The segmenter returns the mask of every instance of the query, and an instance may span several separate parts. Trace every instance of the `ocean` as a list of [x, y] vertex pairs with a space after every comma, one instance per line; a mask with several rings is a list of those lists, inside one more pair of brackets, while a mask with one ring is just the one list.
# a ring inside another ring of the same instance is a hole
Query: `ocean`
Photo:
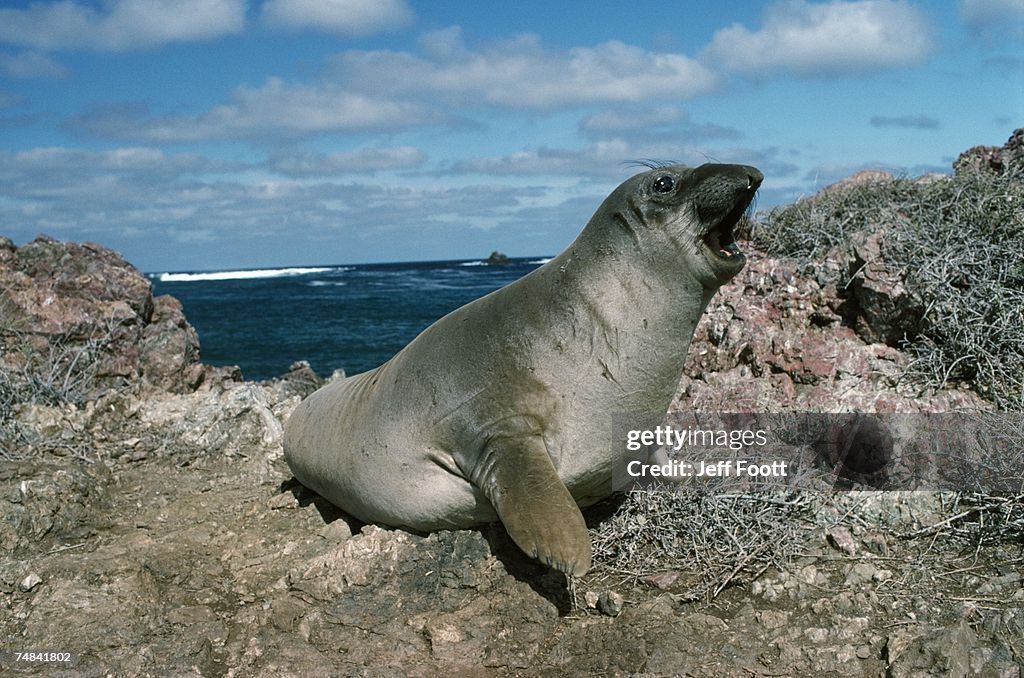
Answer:
[[324, 378], [340, 367], [350, 376], [382, 364], [437, 319], [458, 307], [518, 279], [548, 260], [540, 257], [513, 258], [505, 266], [465, 260], [325, 266], [210, 272], [172, 272], [148, 274], [156, 294], [170, 294], [182, 302], [186, 317], [199, 334], [202, 362], [217, 366], [238, 365], [246, 379], [259, 380], [282, 376], [295, 361], [306, 360]]

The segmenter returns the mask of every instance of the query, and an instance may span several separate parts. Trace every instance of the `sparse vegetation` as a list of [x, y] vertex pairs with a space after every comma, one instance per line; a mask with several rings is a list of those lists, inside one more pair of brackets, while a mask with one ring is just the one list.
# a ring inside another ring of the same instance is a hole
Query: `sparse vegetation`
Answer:
[[0, 458], [12, 460], [20, 456], [17, 451], [24, 450], [27, 446], [26, 434], [22, 425], [15, 417], [15, 408], [19, 401], [18, 388], [11, 382], [10, 375], [4, 370], [0, 369]]
[[[974, 615], [986, 597], [964, 595], [979, 585], [991, 559], [1011, 569], [1020, 562], [1020, 545], [1024, 535], [1024, 493], [999, 496], [982, 493], [816, 492], [732, 494], [706, 489], [662, 488], [632, 491], [616, 513], [593, 530], [595, 566], [589, 578], [618, 587], [637, 587], [641, 581], [671, 589], [679, 600], [710, 603], [729, 587], [750, 587], [753, 591], [784, 582], [786, 589], [795, 584], [791, 573], [802, 572], [799, 562], [813, 562], [815, 572], [838, 572], [832, 580], [855, 584], [858, 567], [895, 609], [925, 602], [933, 610], [952, 611], [958, 606]], [[863, 558], [868, 541], [877, 553]]]
[[1024, 493], [1006, 496], [976, 493], [956, 493], [948, 508], [949, 517], [931, 525], [900, 536], [909, 539], [930, 538], [940, 534], [946, 542], [956, 542], [969, 549], [1006, 542], [1024, 540]]
[[[754, 242], [769, 254], [811, 261], [822, 259], [830, 248], [847, 243], [853, 233], [883, 231], [882, 257], [903, 266], [900, 272], [907, 290], [920, 299], [925, 310], [920, 331], [901, 347], [915, 357], [906, 374], [936, 389], [958, 379], [970, 383], [978, 393], [1004, 410], [1024, 411], [1024, 182], [1024, 169], [1013, 165], [1000, 174], [966, 166], [952, 177], [913, 181], [903, 178], [877, 179], [826, 190], [787, 207], [773, 210], [754, 232]], [[848, 280], [835, 280], [840, 289]]]
[[715, 598], [729, 583], [749, 582], [769, 567], [782, 568], [806, 544], [809, 533], [815, 526], [811, 515], [812, 498], [809, 494], [768, 492], [738, 495], [705, 490], [663, 487], [647, 490], [636, 490], [629, 493], [622, 507], [598, 528], [594, 541], [595, 573], [630, 579], [665, 571], [680, 571], [686, 582], [685, 600]]
[[914, 201], [915, 185], [910, 179], [891, 178], [874, 178], [846, 186], [828, 189], [789, 205], [772, 209], [753, 230], [753, 241], [759, 249], [771, 255], [795, 258], [810, 262], [822, 259], [831, 248], [848, 243], [851, 235], [858, 232], [877, 230], [881, 225], [890, 228], [906, 219], [895, 206]]
[[[111, 335], [78, 343], [65, 336], [48, 336], [42, 347], [27, 333], [12, 325], [0, 327], [0, 458], [14, 460], [30, 456], [35, 443], [39, 443], [42, 448], [52, 447], [58, 441], [34, 441], [30, 430], [15, 416], [19, 408], [34, 405], [57, 406], [69, 405], [77, 406], [96, 396], [95, 382], [99, 357], [106, 348]], [[72, 450], [73, 456], [81, 456], [77, 450]]]

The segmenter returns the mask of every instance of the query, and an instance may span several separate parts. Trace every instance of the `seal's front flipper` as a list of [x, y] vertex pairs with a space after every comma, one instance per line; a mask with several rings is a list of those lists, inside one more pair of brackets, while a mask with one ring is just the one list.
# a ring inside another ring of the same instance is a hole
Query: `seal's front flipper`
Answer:
[[536, 433], [493, 438], [489, 440], [471, 478], [490, 500], [510, 536], [526, 554], [569, 575], [582, 576], [591, 566], [591, 545], [584, 519], [569, 491], [558, 476], [541, 436]]

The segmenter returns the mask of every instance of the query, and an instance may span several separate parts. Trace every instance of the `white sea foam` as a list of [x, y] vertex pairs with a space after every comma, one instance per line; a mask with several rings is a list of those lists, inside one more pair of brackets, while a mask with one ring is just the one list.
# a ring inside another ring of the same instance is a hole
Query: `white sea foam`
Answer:
[[[458, 264], [459, 266], [470, 267], [491, 265], [486, 261], [466, 261]], [[539, 259], [527, 261], [526, 264], [533, 265], [542, 265], [547, 263], [552, 260], [553, 256]]]
[[163, 282], [217, 281], [284, 277], [331, 272], [340, 272], [353, 270], [349, 267], [307, 267], [303, 268], [290, 268], [226, 271], [193, 273], [161, 273], [154, 277]]

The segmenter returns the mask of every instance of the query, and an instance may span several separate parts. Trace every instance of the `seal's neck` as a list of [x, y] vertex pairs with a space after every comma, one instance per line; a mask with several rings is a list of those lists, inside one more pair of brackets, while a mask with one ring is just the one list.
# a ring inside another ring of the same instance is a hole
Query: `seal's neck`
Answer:
[[585, 229], [568, 249], [553, 261], [553, 265], [563, 258], [562, 266], [572, 266], [575, 261], [586, 261], [586, 271], [578, 271], [576, 279], [585, 281], [589, 290], [597, 291], [608, 310], [607, 315], [621, 325], [626, 324], [642, 327], [657, 335], [663, 327], [665, 336], [660, 338], [668, 344], [684, 339], [687, 345], [704, 310], [718, 289], [705, 286], [690, 270], [674, 248], [666, 243], [661, 247], [643, 248], [643, 241], [633, 237], [627, 219], [623, 219], [623, 227], [610, 234], [604, 229]]
[[[599, 342], [594, 350], [605, 364], [618, 366], [625, 379], [631, 375], [644, 380], [659, 379], [665, 382], [653, 390], [666, 389], [674, 394], [694, 331], [707, 305], [717, 290], [707, 288], [688, 272], [683, 263], [669, 256], [644, 256], [628, 238], [613, 238], [598, 242], [584, 233], [564, 252], [547, 265], [559, 273], [561, 288], [570, 295], [576, 320], [589, 323], [592, 336], [615, 337], [615, 341]], [[652, 384], [621, 385], [627, 389], [652, 390]]]

